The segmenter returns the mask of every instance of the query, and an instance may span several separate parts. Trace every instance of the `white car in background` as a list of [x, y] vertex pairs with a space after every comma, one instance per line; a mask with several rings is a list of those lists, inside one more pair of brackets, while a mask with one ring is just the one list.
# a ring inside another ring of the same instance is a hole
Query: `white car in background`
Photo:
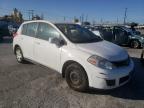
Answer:
[[[86, 29], [89, 29], [91, 32], [93, 32], [96, 36], [102, 37], [99, 29], [97, 29], [97, 27], [90, 27]], [[85, 27], [86, 28], [86, 27]]]
[[16, 56], [18, 62], [23, 63], [25, 59], [36, 62], [46, 66], [55, 70], [62, 74], [62, 75], [66, 80], [69, 86], [75, 90], [82, 91], [86, 90], [88, 87], [92, 87], [102, 89], [110, 89], [118, 87], [127, 83], [131, 78], [131, 73], [133, 70], [134, 66], [133, 62], [126, 51], [122, 48], [116, 45], [109, 42], [105, 41], [88, 30], [80, 26], [75, 24], [53, 23], [47, 21], [40, 20], [36, 21], [31, 21], [23, 23], [18, 30], [13, 40], [13, 49]]

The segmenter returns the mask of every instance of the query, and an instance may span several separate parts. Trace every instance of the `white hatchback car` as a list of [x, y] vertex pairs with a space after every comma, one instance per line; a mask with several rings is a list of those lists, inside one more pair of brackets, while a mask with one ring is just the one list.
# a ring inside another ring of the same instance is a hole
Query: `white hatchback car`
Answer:
[[124, 49], [116, 45], [109, 42], [105, 41], [88, 30], [84, 28], [79, 25], [73, 24], [56, 23], [54, 24], [47, 21], [40, 20], [36, 21], [31, 21], [25, 22], [21, 25], [16, 34], [13, 41], [13, 49], [16, 56], [18, 62], [22, 63], [26, 60], [34, 61], [35, 62], [44, 65], [57, 71], [62, 74], [62, 76], [66, 78], [68, 85], [72, 88], [79, 91], [85, 91], [88, 87], [92, 87], [100, 89], [110, 89], [118, 87], [125, 84], [129, 81], [131, 77], [131, 73], [133, 70], [134, 66], [133, 62], [127, 53]]

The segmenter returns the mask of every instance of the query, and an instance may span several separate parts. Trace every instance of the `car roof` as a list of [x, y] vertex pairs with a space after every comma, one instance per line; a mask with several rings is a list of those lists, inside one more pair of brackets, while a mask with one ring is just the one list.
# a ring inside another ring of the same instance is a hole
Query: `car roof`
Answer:
[[54, 24], [74, 24], [76, 23], [63, 22], [53, 22], [46, 20], [34, 20], [30, 21], [26, 21], [22, 23], [25, 24], [35, 22], [43, 22], [52, 24], [56, 25]]
[[[64, 25], [75, 24], [75, 23], [69, 23], [63, 22], [65, 23], [53, 23], [56, 25]], [[78, 24], [76, 24], [76, 25], [77, 25]]]

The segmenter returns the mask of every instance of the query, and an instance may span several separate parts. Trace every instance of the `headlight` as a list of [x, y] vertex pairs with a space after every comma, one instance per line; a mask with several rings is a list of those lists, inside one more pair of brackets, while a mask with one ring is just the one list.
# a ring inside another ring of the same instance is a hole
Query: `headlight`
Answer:
[[116, 68], [116, 66], [107, 60], [101, 57], [95, 55], [90, 57], [89, 57], [87, 61], [92, 64], [98, 67], [105, 69], [109, 69], [110, 70]]
[[144, 38], [144, 37], [141, 37], [142, 41]]

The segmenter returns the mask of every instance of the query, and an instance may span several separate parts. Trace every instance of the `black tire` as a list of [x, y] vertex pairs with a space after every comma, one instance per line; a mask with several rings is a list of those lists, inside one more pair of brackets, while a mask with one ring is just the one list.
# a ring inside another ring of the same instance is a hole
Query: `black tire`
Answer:
[[25, 62], [22, 51], [20, 47], [16, 47], [15, 52], [16, 58], [19, 63], [24, 63]]
[[77, 91], [86, 91], [87, 90], [89, 86], [88, 82], [88, 78], [86, 73], [82, 66], [81, 66], [77, 63], [73, 63], [71, 64], [66, 68], [65, 73], [66, 80], [69, 86], [70, 87]]
[[130, 45], [132, 49], [133, 48], [140, 48], [140, 42], [138, 40], [135, 40], [131, 41]]

